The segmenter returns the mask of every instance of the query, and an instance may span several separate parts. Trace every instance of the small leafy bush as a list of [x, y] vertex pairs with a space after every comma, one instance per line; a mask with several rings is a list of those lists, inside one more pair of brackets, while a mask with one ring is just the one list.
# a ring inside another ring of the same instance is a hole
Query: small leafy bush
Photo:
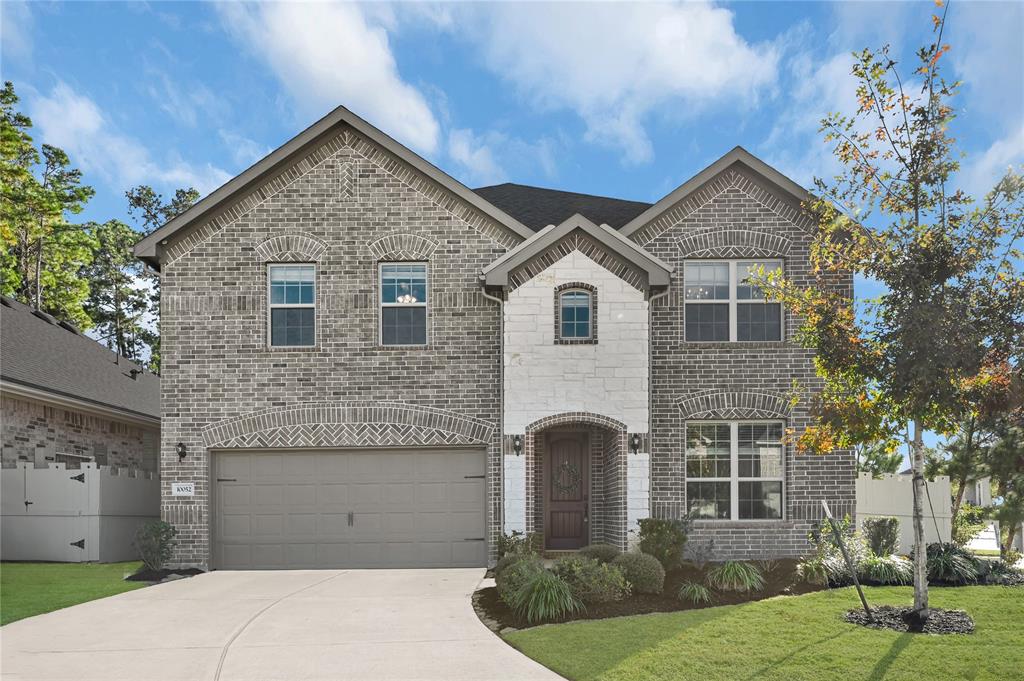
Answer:
[[545, 571], [542, 563], [539, 557], [526, 557], [514, 562], [495, 575], [496, 585], [499, 595], [506, 604], [513, 607], [513, 597], [520, 587], [539, 571]]
[[540, 570], [528, 572], [526, 578], [510, 596], [509, 606], [529, 623], [556, 619], [582, 610], [583, 605], [566, 582], [551, 572], [542, 568]]
[[980, 576], [986, 584], [993, 584], [1009, 586], [1024, 584], [1024, 572], [1014, 567], [1010, 564], [1002, 560], [989, 561], [982, 560], [978, 562], [982, 570], [979, 570]]
[[[798, 573], [805, 581], [830, 586], [843, 586], [852, 584], [853, 577], [831, 530], [827, 520], [809, 534], [808, 539], [815, 548], [815, 553], [798, 564]], [[860, 567], [872, 554], [862, 532], [856, 531], [848, 518], [837, 521], [845, 545], [855, 569], [860, 575]]]
[[602, 563], [609, 563], [622, 553], [620, 549], [610, 544], [597, 543], [586, 546], [578, 551], [579, 556], [596, 560]]
[[828, 575], [822, 558], [816, 555], [805, 558], [798, 563], [796, 570], [798, 577], [805, 582], [813, 584], [828, 585]]
[[877, 556], [889, 556], [897, 553], [899, 545], [899, 521], [896, 517], [883, 516], [866, 518], [862, 524], [864, 536], [872, 553]]
[[133, 544], [145, 566], [151, 570], [156, 571], [161, 570], [170, 558], [176, 541], [177, 530], [173, 525], [161, 520], [151, 520], [139, 527], [134, 536]]
[[552, 569], [553, 573], [567, 583], [575, 596], [584, 603], [602, 603], [623, 600], [630, 592], [630, 585], [623, 573], [618, 567], [589, 558], [577, 556], [570, 556], [557, 560]]
[[640, 593], [660, 594], [664, 587], [665, 571], [661, 563], [654, 557], [640, 552], [630, 552], [619, 555], [611, 564], [621, 570], [635, 592]]
[[858, 576], [862, 581], [883, 585], [906, 585], [913, 582], [913, 564], [904, 558], [892, 555], [883, 556], [871, 556], [864, 560], [858, 567]]
[[639, 536], [639, 547], [641, 552], [655, 557], [666, 570], [671, 570], [681, 564], [683, 552], [691, 522], [687, 519], [668, 519], [646, 518], [638, 521], [640, 527]]
[[977, 559], [967, 550], [952, 543], [945, 543], [935, 542], [927, 545], [926, 551], [928, 579], [933, 582], [953, 584], [965, 584], [977, 582], [979, 574], [979, 565]]
[[711, 569], [707, 575], [707, 579], [713, 587], [726, 591], [736, 591], [740, 592], [759, 591], [764, 587], [764, 578], [756, 566], [750, 563], [742, 561], [728, 561]]
[[697, 605], [709, 603], [712, 599], [712, 593], [705, 585], [695, 582], [685, 582], [680, 585], [677, 595], [679, 599]]
[[988, 526], [988, 510], [984, 507], [974, 505], [964, 499], [961, 505], [952, 528], [952, 541], [958, 545], [965, 546], [982, 531]]
[[543, 546], [543, 538], [541, 534], [537, 533], [525, 533], [517, 531], [513, 531], [509, 534], [503, 534], [498, 538], [497, 549], [498, 557], [501, 558], [507, 555], [539, 554]]
[[539, 559], [538, 554], [520, 553], [508, 553], [498, 560], [493, 569], [495, 577], [509, 567], [522, 560], [535, 559]]

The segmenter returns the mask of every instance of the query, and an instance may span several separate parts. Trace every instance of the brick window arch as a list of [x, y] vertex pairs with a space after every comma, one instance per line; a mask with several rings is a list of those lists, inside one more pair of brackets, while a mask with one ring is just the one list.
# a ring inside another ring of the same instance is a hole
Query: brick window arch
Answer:
[[597, 310], [597, 287], [583, 282], [571, 282], [557, 286], [554, 291], [554, 332], [555, 344], [573, 345], [584, 344], [594, 344], [598, 343]]

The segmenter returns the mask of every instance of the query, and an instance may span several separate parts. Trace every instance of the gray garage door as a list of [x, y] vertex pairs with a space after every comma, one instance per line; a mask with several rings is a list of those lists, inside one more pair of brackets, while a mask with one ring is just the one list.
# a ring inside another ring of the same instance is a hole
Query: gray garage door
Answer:
[[215, 566], [224, 569], [428, 567], [473, 567], [486, 565], [485, 456], [483, 450], [406, 450], [233, 452], [215, 454]]

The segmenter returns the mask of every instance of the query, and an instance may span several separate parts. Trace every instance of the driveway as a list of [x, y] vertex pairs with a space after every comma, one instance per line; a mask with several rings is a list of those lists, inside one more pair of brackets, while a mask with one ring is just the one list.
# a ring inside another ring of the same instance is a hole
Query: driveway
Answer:
[[380, 679], [560, 679], [557, 675], [515, 651], [480, 623], [471, 605], [471, 595], [483, 577], [483, 569], [441, 569], [433, 570], [385, 570], [245, 572], [219, 571], [117, 595], [9, 624], [0, 631], [1, 679], [135, 681], [144, 680], [226, 681]]

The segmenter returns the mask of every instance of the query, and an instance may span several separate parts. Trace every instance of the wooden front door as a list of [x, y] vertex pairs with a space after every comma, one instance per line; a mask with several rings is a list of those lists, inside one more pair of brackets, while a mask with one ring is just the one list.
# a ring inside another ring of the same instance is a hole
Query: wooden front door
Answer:
[[589, 444], [587, 432], [554, 432], [548, 434], [546, 440], [546, 458], [544, 470], [546, 516], [544, 530], [546, 548], [553, 550], [574, 550], [589, 544]]

